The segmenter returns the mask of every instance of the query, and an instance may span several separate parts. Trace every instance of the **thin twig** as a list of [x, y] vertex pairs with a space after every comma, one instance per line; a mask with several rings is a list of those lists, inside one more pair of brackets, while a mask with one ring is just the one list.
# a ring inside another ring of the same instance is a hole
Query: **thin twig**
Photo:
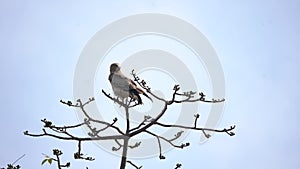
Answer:
[[195, 117], [194, 125], [194, 128], [198, 127], [197, 126], [197, 120], [198, 120], [200, 116], [201, 115], [197, 114], [193, 116]]
[[128, 160], [127, 159], [127, 163], [131, 164], [131, 165], [137, 169], [141, 169], [143, 167], [141, 166], [139, 167], [132, 162]]
[[151, 91], [150, 87], [145, 85], [146, 84], [144, 80], [142, 81], [145, 83], [141, 83], [140, 80], [140, 78], [138, 77], [134, 71], [134, 68], [131, 73], [131, 74], [133, 77], [135, 82], [137, 82], [139, 86], [146, 90], [149, 94], [158, 100], [165, 102], [166, 102], [168, 101], [158, 96], [151, 92]]
[[[119, 99], [112, 97], [110, 94], [106, 93], [102, 88], [102, 93], [107, 97], [118, 104], [123, 107], [131, 108], [136, 106], [140, 104], [134, 102], [132, 98], [130, 100], [126, 105], [123, 101], [122, 103]], [[132, 103], [135, 103], [133, 105], [129, 105]]]
[[118, 145], [118, 147], [113, 146], [112, 149], [112, 151], [116, 151], [120, 150], [123, 146], [116, 138], [115, 141]]
[[132, 137], [144, 131], [150, 127], [163, 116], [167, 109], [167, 105], [168, 107], [167, 103], [165, 103], [163, 108], [159, 114], [154, 118], [152, 119], [150, 123], [147, 124], [141, 128], [130, 133], [129, 134], [130, 137]]
[[141, 142], [137, 142], [133, 145], [128, 145], [128, 147], [132, 149], [136, 148], [140, 146]]
[[124, 134], [118, 127], [114, 126], [107, 122], [94, 119], [95, 118], [90, 117], [84, 108], [84, 106], [85, 106], [95, 100], [94, 98], [90, 98], [87, 102], [83, 103], [82, 103], [81, 99], [78, 99], [76, 104], [74, 104], [71, 102], [70, 101], [66, 102], [62, 100], [60, 100], [60, 102], [69, 106], [74, 107], [80, 108], [81, 110], [88, 119], [90, 121], [97, 123], [103, 124], [109, 126], [114, 129], [121, 134], [124, 135]]
[[162, 149], [160, 139], [160, 138], [162, 138], [157, 135], [153, 133], [146, 130], [145, 131], [145, 132], [156, 137], [158, 142], [159, 150], [159, 155], [160, 153], [159, 158], [161, 159], [165, 159], [165, 158], [162, 154]]
[[81, 159], [89, 161], [92, 161], [96, 159], [92, 157], [83, 157], [83, 153], [81, 153], [81, 141], [78, 141], [78, 150], [75, 154], [74, 152], [74, 159]]
[[144, 125], [146, 124], [144, 123], [148, 120], [144, 119], [138, 126], [133, 128], [129, 130], [130, 132], [138, 129]]
[[235, 125], [231, 126], [229, 127], [231, 128], [217, 129], [204, 128], [196, 127], [192, 127], [180, 125], [164, 124], [159, 122], [155, 122], [155, 124], [163, 127], [173, 127], [180, 128], [189, 129], [196, 130], [207, 131], [220, 132], [224, 132], [228, 134], [230, 136], [234, 136], [234, 132], [230, 132], [234, 129], [235, 129], [236, 126]]
[[23, 158], [24, 158], [26, 154], [23, 154], [23, 155], [19, 157], [19, 158], [12, 163], [12, 165], [13, 165]]
[[176, 148], [181, 148], [181, 149], [190, 145], [189, 143], [182, 144], [180, 145], [176, 145], [173, 143], [171, 142], [176, 139], [170, 139], [170, 140], [165, 138], [165, 137], [160, 136], [155, 134], [154, 133], [147, 130], [145, 132], [150, 134], [151, 135], [152, 135], [163, 140], [167, 142], [171, 145]]
[[124, 135], [117, 135], [105, 136], [92, 138], [88, 137], [65, 137], [52, 134], [48, 133], [43, 129], [43, 132], [45, 133], [39, 134], [32, 134], [27, 131], [24, 132], [24, 134], [30, 136], [34, 137], [38, 137], [47, 136], [52, 137], [63, 140], [67, 140], [84, 141], [88, 141], [105, 140], [122, 139], [124, 139]]

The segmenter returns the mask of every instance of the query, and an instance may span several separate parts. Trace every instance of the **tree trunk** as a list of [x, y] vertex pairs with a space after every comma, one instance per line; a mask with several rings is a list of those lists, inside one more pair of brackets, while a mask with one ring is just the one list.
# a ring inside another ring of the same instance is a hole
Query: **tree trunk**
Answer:
[[128, 144], [129, 138], [124, 138], [123, 150], [122, 154], [122, 158], [121, 162], [120, 169], [125, 169], [127, 161], [127, 154]]

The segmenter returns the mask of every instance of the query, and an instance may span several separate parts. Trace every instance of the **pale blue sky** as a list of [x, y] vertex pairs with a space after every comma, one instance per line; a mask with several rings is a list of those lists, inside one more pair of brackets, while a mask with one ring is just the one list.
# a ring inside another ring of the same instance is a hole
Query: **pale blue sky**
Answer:
[[[145, 1], [88, 1], [50, 1], [52, 2], [4, 0], [0, 2], [0, 42], [1, 60], [0, 65], [1, 91], [1, 123], [0, 166], [4, 166], [13, 161], [23, 154], [27, 154], [19, 163], [24, 168], [55, 168], [55, 166], [39, 166], [43, 157], [41, 153], [52, 154], [52, 148], [59, 148], [65, 151], [62, 161], [70, 160], [76, 148], [76, 144], [63, 142], [50, 138], [35, 138], [25, 137], [22, 133], [25, 129], [34, 132], [40, 132], [41, 125], [40, 120], [45, 117], [59, 124], [77, 123], [76, 115], [74, 111], [59, 104], [59, 99], [70, 99], [73, 95], [72, 90], [74, 70], [81, 51], [89, 39], [98, 31], [106, 25], [125, 16], [148, 12], [169, 14], [183, 19], [197, 27], [208, 39], [216, 50], [224, 70], [226, 85], [226, 107], [219, 127], [223, 128], [232, 124], [237, 124], [236, 137], [219, 134], [214, 135], [209, 141], [202, 145], [197, 144], [199, 134], [192, 134], [186, 139], [193, 144], [185, 150], [175, 150], [166, 154], [168, 160], [160, 161], [156, 158], [135, 161], [146, 168], [171, 168], [178, 162], [182, 162], [185, 169], [197, 168], [216, 169], [220, 168], [225, 169], [253, 168], [260, 169], [268, 168], [279, 169], [285, 168], [294, 169], [299, 168], [300, 147], [299, 124], [300, 117], [297, 103], [300, 93], [298, 88], [300, 84], [298, 51], [300, 44], [300, 15], [299, 11], [300, 3], [295, 0], [267, 0], [263, 1], [253, 0], [239, 1], [235, 0], [223, 1], [214, 0], [210, 1], [149, 0]], [[91, 163], [77, 161], [72, 163], [72, 168], [99, 168], [99, 163], [104, 168], [117, 168], [120, 162], [119, 158], [111, 155], [91, 144], [87, 144], [84, 148], [84, 152], [95, 156], [97, 160]]]

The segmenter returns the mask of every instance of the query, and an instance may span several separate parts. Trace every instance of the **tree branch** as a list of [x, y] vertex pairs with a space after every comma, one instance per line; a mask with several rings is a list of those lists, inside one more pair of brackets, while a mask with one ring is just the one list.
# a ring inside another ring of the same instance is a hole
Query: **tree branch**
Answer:
[[131, 73], [131, 74], [133, 77], [135, 82], [137, 82], [139, 86], [146, 90], [147, 92], [148, 93], [152, 96], [158, 100], [165, 102], [166, 102], [168, 101], [158, 96], [151, 92], [151, 88], [148, 86], [146, 86], [146, 83], [143, 79], [140, 83], [140, 78], [138, 77], [134, 71], [134, 68]]
[[163, 140], [167, 142], [171, 145], [176, 148], [181, 148], [181, 149], [190, 145], [190, 143], [183, 143], [180, 145], [176, 145], [173, 143], [171, 142], [173, 141], [178, 138], [179, 138], [181, 134], [179, 136], [175, 135], [175, 138], [171, 139], [166, 139], [166, 138], [155, 134], [147, 130], [145, 132], [150, 134], [151, 135], [152, 135]]
[[[130, 108], [137, 106], [138, 105], [140, 105], [138, 103], [133, 101], [133, 99], [129, 99], [131, 100], [126, 104], [125, 103], [121, 101], [117, 98], [112, 97], [111, 95], [107, 93], [102, 89], [102, 93], [107, 97], [113, 101], [118, 104], [122, 107], [127, 108], [125, 107]], [[130, 105], [131, 103], [135, 103], [131, 105]]]
[[76, 107], [81, 109], [81, 110], [87, 118], [89, 122], [90, 121], [101, 124], [103, 124], [110, 127], [114, 129], [119, 133], [123, 135], [124, 134], [118, 127], [114, 126], [107, 122], [103, 121], [97, 120], [89, 116], [87, 112], [85, 111], [84, 106], [85, 106], [95, 100], [92, 96], [92, 98], [88, 98], [90, 99], [86, 102], [84, 103], [82, 103], [81, 99], [78, 99], [76, 104], [72, 104], [72, 102], [70, 101], [64, 102], [66, 101], [60, 100], [61, 103], [72, 107]]
[[47, 133], [45, 129], [43, 129], [43, 133], [41, 134], [32, 134], [27, 131], [24, 132], [24, 135], [35, 137], [38, 137], [47, 136], [63, 140], [67, 140], [84, 141], [88, 141], [105, 140], [122, 139], [124, 139], [124, 136], [122, 135], [117, 135], [105, 136], [92, 138], [88, 137], [65, 137], [52, 134], [48, 133]]
[[[63, 169], [61, 168], [68, 167], [66, 168], [70, 167], [70, 162], [65, 163], [67, 164], [62, 165], [60, 160], [60, 156], [63, 154], [61, 150], [55, 149], [53, 149], [53, 155], [57, 156], [56, 157], [56, 159], [52, 158], [46, 159], [45, 160], [53, 159], [52, 160], [57, 162], [58, 169]], [[49, 162], [50, 164], [52, 163], [50, 162]], [[43, 162], [42, 163], [43, 165]]]
[[158, 142], [159, 150], [159, 155], [160, 153], [159, 158], [160, 159], [162, 159], [160, 160], [165, 159], [165, 156], [162, 155], [162, 149], [161, 145], [160, 138], [159, 136], [153, 133], [146, 130], [143, 132], [145, 132], [156, 137]]
[[232, 132], [233, 128], [234, 130], [236, 126], [235, 125], [231, 126], [229, 127], [231, 128], [225, 128], [221, 130], [219, 129], [202, 128], [196, 127], [192, 127], [180, 125], [164, 124], [159, 122], [155, 122], [155, 125], [158, 125], [164, 127], [173, 127], [178, 128], [189, 129], [196, 130], [207, 131], [220, 132], [220, 133], [224, 132], [226, 133], [230, 136], [234, 136], [235, 134], [236, 133]]
[[144, 120], [136, 127], [129, 130], [130, 132], [136, 130], [140, 128], [144, 125], [147, 125], [144, 123], [149, 122], [153, 121], [152, 120], [152, 117], [147, 115], [145, 115], [144, 118]]
[[137, 142], [133, 145], [128, 145], [128, 147], [132, 149], [136, 148], [140, 146], [141, 142]]
[[147, 124], [141, 128], [130, 133], [129, 134], [130, 137], [132, 137], [144, 131], [150, 127], [158, 120], [163, 116], [167, 109], [167, 103], [165, 103], [163, 108], [159, 114], [158, 113], [157, 117], [152, 119], [150, 123]]
[[86, 124], [91, 131], [91, 132], [88, 133], [89, 136], [94, 137], [102, 137], [98, 135], [100, 134], [99, 133], [109, 128], [110, 127], [111, 127], [116, 123], [118, 119], [116, 118], [114, 118], [112, 123], [108, 125], [107, 124], [104, 128], [97, 130], [97, 128], [91, 126], [89, 121], [86, 119], [84, 120], [86, 120]]
[[116, 151], [120, 150], [123, 146], [116, 138], [115, 141], [118, 145], [119, 147], [112, 146], [114, 147], [112, 147], [112, 151]]
[[89, 161], [92, 161], [96, 159], [92, 157], [83, 157], [83, 153], [81, 153], [81, 141], [78, 141], [78, 150], [75, 154], [74, 152], [74, 159], [81, 159]]
[[127, 156], [128, 144], [129, 138], [125, 138], [123, 144], [122, 158], [121, 159], [120, 169], [125, 169], [127, 160]]
[[[179, 131], [170, 139], [158, 135], [148, 130], [151, 126], [155, 125], [168, 128], [178, 128], [202, 131], [207, 138], [211, 136], [205, 132], [208, 131], [225, 133], [232, 137], [236, 134], [232, 131], [235, 129], [235, 125], [229, 128], [219, 129], [214, 129], [197, 127], [197, 123], [200, 116], [199, 114], [194, 115], [195, 119], [194, 120], [193, 126], [188, 126], [173, 124], [168, 124], [160, 123], [159, 119], [166, 113], [167, 107], [175, 103], [190, 103], [194, 102], [217, 103], [224, 102], [226, 99], [216, 99], [206, 100], [204, 95], [201, 91], [198, 96], [196, 91], [179, 92], [181, 87], [178, 85], [174, 85], [173, 91], [170, 101], [162, 98], [151, 92], [150, 87], [146, 85], [146, 81], [140, 79], [132, 69], [131, 75], [132, 74], [136, 83], [142, 88], [148, 92], [151, 96], [164, 103], [162, 108], [156, 117], [145, 116], [142, 122], [134, 128], [131, 128], [129, 113], [129, 109], [138, 105], [135, 99], [131, 98], [124, 101], [114, 97], [102, 90], [102, 92], [105, 96], [125, 109], [126, 121], [126, 131], [123, 132], [120, 128], [115, 126], [118, 119], [115, 117], [111, 123], [95, 119], [89, 115], [85, 108], [89, 104], [95, 100], [94, 97], [90, 98], [84, 104], [80, 99], [76, 100], [75, 104], [70, 101], [66, 101], [60, 100], [61, 103], [70, 107], [80, 108], [85, 117], [84, 122], [75, 125], [63, 126], [55, 126], [52, 122], [45, 119], [41, 120], [44, 124], [41, 134], [32, 134], [25, 130], [24, 135], [35, 137], [40, 137], [47, 136], [62, 140], [70, 140], [78, 142], [78, 151], [74, 153], [74, 159], [95, 160], [91, 157], [83, 157], [83, 153], [81, 151], [82, 142], [86, 141], [109, 140], [114, 140], [118, 146], [117, 147], [113, 146], [111, 151], [119, 151], [122, 147], [122, 157], [120, 165], [120, 169], [125, 169], [127, 163], [138, 169], [142, 168], [142, 166], [139, 167], [127, 159], [127, 154], [128, 148], [136, 148], [140, 146], [141, 142], [137, 142], [133, 145], [129, 145], [130, 138], [143, 132], [144, 132], [153, 136], [158, 140], [159, 156], [160, 159], [165, 159], [162, 153], [161, 139], [174, 147], [183, 149], [191, 144], [189, 143], [183, 143], [180, 145], [173, 144], [174, 141], [182, 136], [183, 131]], [[69, 129], [76, 129], [85, 125], [92, 131], [87, 134], [91, 137], [79, 137], [72, 135], [69, 131]], [[50, 158], [58, 163], [58, 168], [69, 167], [70, 163], [61, 166], [59, 157], [62, 153], [60, 150], [54, 149], [53, 152], [57, 159]], [[102, 136], [99, 134], [109, 128], [111, 128], [117, 133], [116, 135]], [[101, 129], [91, 126], [95, 124], [95, 123], [104, 125]], [[178, 163], [174, 169], [179, 169], [182, 165]], [[123, 140], [123, 144], [118, 140]]]

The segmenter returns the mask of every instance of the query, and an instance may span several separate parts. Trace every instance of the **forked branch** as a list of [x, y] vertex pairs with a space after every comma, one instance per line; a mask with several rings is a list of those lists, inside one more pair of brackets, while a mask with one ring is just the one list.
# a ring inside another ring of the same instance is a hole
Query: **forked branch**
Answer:
[[[198, 127], [197, 122], [200, 117], [199, 113], [194, 115], [194, 123], [190, 125], [171, 124], [167, 124], [159, 122], [166, 112], [169, 107], [174, 104], [180, 104], [197, 102], [212, 103], [220, 103], [225, 101], [224, 98], [207, 100], [205, 94], [192, 91], [188, 91], [180, 92], [180, 85], [174, 85], [172, 94], [169, 99], [162, 98], [152, 92], [150, 87], [147, 85], [146, 81], [139, 78], [133, 69], [131, 73], [137, 84], [153, 97], [159, 101], [163, 102], [160, 112], [154, 117], [152, 117], [145, 115], [143, 120], [135, 127], [131, 127], [129, 109], [139, 105], [134, 98], [119, 100], [119, 97], [114, 97], [110, 94], [102, 90], [102, 92], [106, 97], [125, 109], [126, 121], [126, 128], [122, 131], [117, 125], [118, 118], [114, 118], [112, 122], [108, 122], [96, 119], [90, 116], [87, 111], [85, 106], [89, 105], [95, 100], [94, 97], [89, 98], [86, 102], [82, 102], [80, 98], [74, 102], [60, 100], [61, 103], [70, 107], [79, 108], [85, 116], [84, 121], [78, 124], [63, 126], [56, 126], [50, 121], [46, 119], [41, 120], [43, 124], [42, 133], [38, 134], [32, 134], [25, 130], [24, 135], [35, 137], [42, 137], [46, 136], [55, 138], [61, 140], [68, 140], [77, 142], [78, 146], [78, 150], [74, 154], [74, 159], [81, 159], [91, 161], [95, 159], [91, 157], [84, 157], [82, 150], [82, 143], [86, 141], [113, 140], [117, 145], [112, 147], [112, 151], [117, 151], [122, 150], [122, 157], [120, 167], [120, 169], [125, 169], [127, 163], [137, 169], [141, 169], [143, 167], [136, 165], [127, 159], [127, 152], [128, 148], [132, 149], [137, 148], [141, 145], [141, 142], [137, 142], [132, 145], [129, 144], [129, 140], [133, 137], [142, 133], [148, 134], [156, 138], [158, 143], [159, 158], [163, 159], [167, 158], [163, 154], [161, 141], [164, 141], [176, 148], [182, 149], [190, 145], [190, 142], [178, 144], [173, 142], [183, 135], [183, 129], [193, 130], [202, 132], [208, 139], [211, 136], [205, 132], [212, 132], [225, 133], [232, 137], [236, 134], [232, 131], [237, 127], [235, 125], [222, 129], [214, 129], [202, 127]], [[165, 128], [176, 128], [181, 129], [171, 138], [166, 138], [155, 133], [150, 130], [152, 126], [157, 126]], [[70, 130], [82, 127], [85, 126], [91, 131], [88, 133], [88, 137], [83, 137], [75, 136]], [[59, 150], [55, 149], [52, 153], [57, 157], [51, 159], [57, 162], [59, 169], [70, 166], [70, 162], [64, 165], [60, 165], [60, 160], [59, 156], [63, 153]], [[117, 134], [107, 135], [103, 135], [103, 132], [110, 128]], [[175, 169], [181, 168], [182, 164], [179, 163], [175, 165]], [[101, 124], [101, 128], [94, 127], [94, 124]]]

